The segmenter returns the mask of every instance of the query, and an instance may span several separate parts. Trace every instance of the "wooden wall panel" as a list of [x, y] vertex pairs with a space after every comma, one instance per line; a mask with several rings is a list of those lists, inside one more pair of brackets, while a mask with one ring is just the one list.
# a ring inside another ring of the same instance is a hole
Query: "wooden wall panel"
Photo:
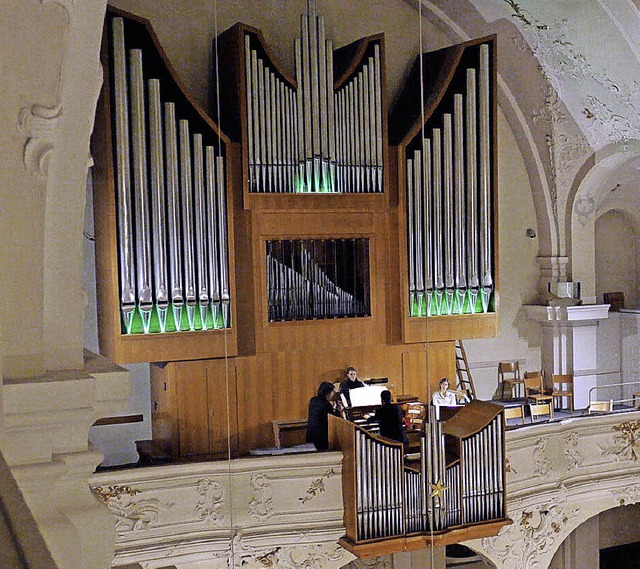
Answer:
[[217, 359], [208, 361], [205, 370], [207, 390], [209, 443], [209, 453], [224, 453], [228, 450], [235, 452], [238, 447], [238, 432], [237, 411], [238, 405], [236, 383], [236, 363], [234, 359]]
[[209, 437], [210, 431], [208, 417], [209, 416], [206, 368], [204, 360], [196, 362], [182, 362], [175, 364], [178, 368], [177, 395], [179, 442], [180, 456], [208, 454], [210, 450]]
[[175, 366], [161, 366], [152, 364], [150, 368], [151, 390], [152, 438], [171, 455], [179, 455], [178, 436], [179, 431], [178, 422], [177, 395]]

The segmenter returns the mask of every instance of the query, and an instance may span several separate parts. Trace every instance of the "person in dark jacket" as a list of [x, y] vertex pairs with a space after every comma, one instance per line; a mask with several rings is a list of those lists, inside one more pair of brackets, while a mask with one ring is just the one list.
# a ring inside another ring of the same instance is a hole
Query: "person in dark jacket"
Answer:
[[311, 398], [309, 402], [307, 424], [306, 441], [314, 444], [317, 450], [321, 451], [328, 450], [328, 414], [339, 416], [339, 412], [334, 407], [331, 401], [334, 391], [334, 387], [332, 383], [326, 382], [322, 382], [318, 389], [317, 395]]
[[380, 395], [382, 406], [375, 411], [375, 419], [379, 424], [379, 433], [383, 436], [401, 442], [406, 446], [407, 442], [404, 426], [402, 410], [396, 405], [391, 403], [392, 395], [389, 390], [383, 390]]
[[352, 389], [363, 387], [365, 384], [357, 378], [357, 374], [356, 369], [352, 367], [348, 367], [346, 371], [346, 378], [341, 382], [340, 387], [340, 394], [345, 396], [348, 405], [350, 406], [351, 404], [349, 392]]

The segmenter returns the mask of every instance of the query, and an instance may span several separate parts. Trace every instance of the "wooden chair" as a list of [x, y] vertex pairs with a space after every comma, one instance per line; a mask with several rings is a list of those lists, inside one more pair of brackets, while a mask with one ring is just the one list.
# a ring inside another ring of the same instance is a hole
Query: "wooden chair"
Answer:
[[640, 404], [637, 405], [636, 403], [636, 399], [640, 399], [640, 392], [633, 392], [632, 396], [633, 398], [633, 407], [634, 407], [638, 406], [640, 409]]
[[523, 379], [521, 378], [519, 365], [519, 361], [511, 361], [509, 362], [498, 362], [498, 384], [502, 383], [502, 392], [501, 399], [504, 400], [505, 386], [507, 382], [511, 385], [511, 397], [514, 398], [514, 390], [517, 390], [519, 395], [521, 385], [524, 385]]
[[537, 417], [549, 415], [549, 419], [553, 419], [553, 406], [549, 401], [548, 403], [538, 404], [529, 404], [529, 406], [531, 417], [531, 422], [534, 423]]
[[525, 423], [524, 409], [524, 405], [517, 405], [510, 407], [505, 407], [504, 411], [504, 415], [505, 427], [507, 426], [507, 419], [521, 419], [521, 424]]
[[556, 398], [561, 398], [565, 397], [569, 399], [570, 411], [574, 412], [574, 393], [573, 388], [574, 378], [573, 374], [552, 374], [551, 378], [552, 388], [551, 394], [555, 401]]
[[543, 375], [541, 371], [525, 371], [523, 380], [525, 392], [525, 398], [527, 401], [531, 400], [536, 404], [545, 403], [550, 403], [553, 401], [553, 397], [549, 394], [545, 392], [543, 380]]
[[608, 401], [594, 401], [590, 402], [588, 410], [588, 414], [599, 412], [613, 412], [613, 400]]

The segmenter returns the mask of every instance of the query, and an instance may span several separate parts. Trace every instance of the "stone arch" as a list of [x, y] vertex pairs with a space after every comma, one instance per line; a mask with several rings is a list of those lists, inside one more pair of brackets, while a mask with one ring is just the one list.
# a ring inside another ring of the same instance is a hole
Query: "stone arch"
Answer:
[[634, 140], [623, 143], [612, 144], [596, 153], [593, 164], [579, 175], [568, 198], [567, 207], [567, 217], [568, 251], [570, 255], [569, 273], [574, 281], [581, 282], [582, 298], [586, 303], [595, 303], [595, 260], [594, 256], [595, 236], [595, 224], [600, 208], [616, 185], [617, 176], [625, 177], [629, 170], [635, 163], [640, 152], [640, 141]]

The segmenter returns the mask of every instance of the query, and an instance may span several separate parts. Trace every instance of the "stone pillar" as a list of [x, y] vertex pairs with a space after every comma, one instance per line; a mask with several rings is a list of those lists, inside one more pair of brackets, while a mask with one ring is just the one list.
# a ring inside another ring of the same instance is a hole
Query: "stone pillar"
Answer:
[[574, 408], [579, 409], [588, 407], [589, 390], [597, 385], [597, 338], [596, 329], [599, 320], [607, 318], [609, 305], [552, 306], [525, 305], [524, 309], [528, 319], [539, 323], [542, 327], [543, 338], [541, 354], [542, 366], [548, 382], [551, 374], [574, 374]]
[[567, 276], [568, 257], [544, 257], [540, 256], [536, 259], [539, 266], [539, 281], [538, 288], [539, 294], [544, 294], [548, 292], [549, 288], [549, 284], [553, 284], [570, 280]]

